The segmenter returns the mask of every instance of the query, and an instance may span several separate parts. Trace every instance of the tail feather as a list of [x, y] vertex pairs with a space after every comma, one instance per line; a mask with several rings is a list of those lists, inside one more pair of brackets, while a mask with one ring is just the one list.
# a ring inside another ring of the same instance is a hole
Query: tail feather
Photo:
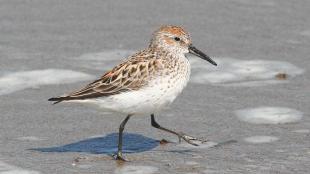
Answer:
[[54, 101], [53, 105], [54, 104], [56, 104], [61, 102], [65, 100], [66, 100], [67, 97], [51, 97], [53, 98], [49, 98], [48, 101]]

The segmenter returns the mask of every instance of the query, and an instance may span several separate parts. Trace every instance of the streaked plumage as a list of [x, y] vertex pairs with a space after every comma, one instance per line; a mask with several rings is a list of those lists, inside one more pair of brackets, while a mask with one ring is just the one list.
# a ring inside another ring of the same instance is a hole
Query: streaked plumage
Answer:
[[[102, 109], [127, 114], [128, 116], [122, 124], [124, 126], [131, 115], [152, 115], [152, 126], [159, 126], [154, 119], [154, 113], [158, 113], [160, 110], [173, 102], [187, 84], [190, 76], [190, 64], [185, 54], [190, 52], [216, 65], [210, 58], [203, 53], [192, 46], [189, 34], [183, 28], [176, 26], [162, 26], [159, 30], [155, 31], [151, 40], [149, 47], [129, 57], [125, 61], [106, 73], [100, 78], [81, 89], [63, 96], [48, 99], [57, 103], [64, 101], [91, 103], [100, 107]], [[189, 136], [184, 136], [178, 133], [168, 130], [191, 144]], [[120, 129], [120, 137], [122, 132]], [[119, 153], [121, 151], [119, 146]], [[121, 157], [121, 154], [117, 157]]]

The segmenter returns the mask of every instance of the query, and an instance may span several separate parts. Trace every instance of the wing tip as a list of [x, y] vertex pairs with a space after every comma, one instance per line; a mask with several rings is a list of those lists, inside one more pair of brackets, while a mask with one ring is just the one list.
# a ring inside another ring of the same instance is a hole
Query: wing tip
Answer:
[[51, 97], [53, 98], [49, 98], [48, 101], [54, 101], [53, 105], [54, 105], [63, 101], [63, 98], [61, 97]]

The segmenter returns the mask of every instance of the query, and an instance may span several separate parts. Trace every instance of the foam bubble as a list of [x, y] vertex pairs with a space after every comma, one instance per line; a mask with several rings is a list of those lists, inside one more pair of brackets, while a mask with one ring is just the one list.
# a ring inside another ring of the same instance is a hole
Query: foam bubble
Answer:
[[104, 69], [111, 68], [121, 62], [126, 58], [134, 53], [134, 51], [130, 50], [124, 50], [118, 49], [120, 50], [107, 50], [103, 52], [94, 53], [90, 53], [82, 55], [81, 56], [72, 58], [73, 59], [79, 61], [73, 61], [72, 63], [76, 66], [85, 68], [90, 69], [94, 69], [102, 71]]
[[204, 84], [209, 84], [227, 86], [258, 86], [279, 83], [283, 83], [288, 81], [284, 79], [280, 80], [275, 77], [279, 74], [286, 74], [290, 78], [294, 77], [303, 73], [304, 70], [290, 63], [282, 61], [256, 60], [243, 60], [231, 58], [214, 58], [218, 65], [216, 67], [206, 62], [195, 57], [191, 57], [190, 59], [192, 66], [192, 77], [191, 82], [195, 83]]
[[23, 71], [7, 74], [1, 77], [0, 78], [0, 95], [3, 95], [22, 90], [30, 88], [37, 88], [41, 86], [42, 85], [65, 84], [70, 83], [74, 83], [80, 81], [88, 80], [93, 78], [94, 77], [90, 75], [85, 73], [69, 70], [53, 69], [45, 69], [43, 70]]
[[216, 174], [221, 173], [217, 170], [213, 169], [207, 169], [202, 172], [205, 174]]
[[232, 2], [238, 3], [249, 6], [249, 5], [254, 6], [270, 7], [274, 7], [276, 4], [277, 3], [268, 0], [262, 1], [256, 1], [240, 0], [236, 0]]
[[218, 143], [210, 141], [209, 141], [202, 143], [199, 141], [192, 141], [197, 144], [198, 144], [198, 146], [194, 146], [186, 142], [184, 142], [180, 144], [178, 144], [178, 146], [188, 148], [192, 148], [190, 149], [197, 148], [207, 148], [216, 147], [214, 146], [218, 145]]
[[122, 167], [116, 169], [115, 172], [115, 174], [152, 174], [158, 171], [158, 168], [151, 166], [135, 166], [130, 165]]
[[192, 166], [199, 165], [199, 163], [195, 161], [186, 161], [185, 164], [188, 165]]
[[295, 130], [292, 132], [299, 133], [310, 133], [310, 130], [308, 129], [297, 129], [299, 130]]
[[85, 169], [89, 169], [93, 166], [88, 164], [87, 164], [83, 164], [81, 165], [77, 165], [78, 168]]
[[279, 124], [292, 123], [300, 121], [303, 115], [302, 112], [293, 109], [281, 107], [259, 107], [257, 108], [251, 108], [239, 110], [235, 111], [235, 113], [240, 120], [250, 123], [255, 124]]
[[40, 141], [44, 139], [33, 136], [27, 136], [25, 137], [18, 137], [17, 140], [26, 141]]
[[260, 143], [268, 143], [273, 142], [278, 140], [279, 138], [272, 136], [251, 136], [253, 137], [248, 137], [243, 140], [249, 143], [259, 144]]
[[0, 162], [0, 174], [39, 174], [39, 172], [37, 171], [23, 169], [12, 165], [10, 165], [1, 161]]
[[125, 58], [129, 56], [135, 52], [132, 50], [114, 49], [116, 50], [107, 50], [102, 52], [94, 53], [90, 53], [84, 54], [78, 57], [76, 57], [76, 59], [83, 60], [88, 60], [97, 61], [95, 60], [103, 61], [116, 60], [120, 60]]
[[304, 30], [306, 31], [302, 31], [301, 34], [301, 35], [310, 37], [310, 30]]

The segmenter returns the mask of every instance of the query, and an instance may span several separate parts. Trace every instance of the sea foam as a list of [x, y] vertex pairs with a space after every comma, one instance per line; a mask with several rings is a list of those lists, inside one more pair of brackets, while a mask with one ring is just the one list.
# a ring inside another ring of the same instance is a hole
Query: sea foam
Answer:
[[43, 85], [65, 84], [70, 83], [74, 83], [80, 81], [88, 80], [93, 78], [93, 76], [85, 73], [70, 70], [54, 69], [44, 69], [42, 70], [22, 71], [11, 73], [9, 73], [0, 77], [0, 95], [3, 95], [22, 90], [30, 88], [38, 88]]

